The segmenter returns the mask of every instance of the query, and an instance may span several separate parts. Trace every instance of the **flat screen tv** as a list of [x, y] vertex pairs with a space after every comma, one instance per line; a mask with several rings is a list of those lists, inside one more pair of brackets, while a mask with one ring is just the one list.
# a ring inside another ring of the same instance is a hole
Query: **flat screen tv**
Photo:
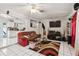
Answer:
[[49, 24], [50, 27], [61, 27], [61, 21], [50, 21]]

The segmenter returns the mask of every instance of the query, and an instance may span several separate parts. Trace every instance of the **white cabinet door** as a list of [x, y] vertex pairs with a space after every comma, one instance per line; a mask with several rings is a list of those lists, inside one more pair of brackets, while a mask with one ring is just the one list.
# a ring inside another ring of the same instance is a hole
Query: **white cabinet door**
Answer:
[[9, 38], [8, 41], [8, 45], [12, 45], [16, 43], [17, 43], [17, 38]]
[[1, 37], [0, 40], [0, 47], [2, 47], [3, 41]]
[[8, 45], [11, 45], [17, 43], [17, 40], [18, 36], [17, 38], [18, 32], [19, 31], [9, 31], [8, 34]]
[[8, 43], [7, 40], [8, 42], [7, 38], [0, 38], [0, 48], [4, 47], [8, 45]]

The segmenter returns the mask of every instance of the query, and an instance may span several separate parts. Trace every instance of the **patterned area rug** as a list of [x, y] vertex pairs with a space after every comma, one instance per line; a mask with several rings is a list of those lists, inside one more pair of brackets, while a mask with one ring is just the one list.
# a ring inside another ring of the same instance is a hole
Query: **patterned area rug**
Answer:
[[34, 46], [36, 47], [34, 48], [28, 48], [34, 51], [38, 52], [46, 56], [58, 56], [59, 49], [60, 47], [60, 43], [58, 42], [46, 41], [42, 41]]

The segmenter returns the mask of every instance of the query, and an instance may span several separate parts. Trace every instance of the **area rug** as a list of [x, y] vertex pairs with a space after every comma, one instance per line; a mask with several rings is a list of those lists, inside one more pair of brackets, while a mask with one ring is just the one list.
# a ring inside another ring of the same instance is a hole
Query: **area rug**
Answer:
[[34, 48], [28, 48], [34, 51], [38, 52], [46, 56], [58, 56], [60, 45], [60, 43], [58, 42], [46, 41], [47, 42], [44, 41], [39, 42], [41, 43], [36, 44]]

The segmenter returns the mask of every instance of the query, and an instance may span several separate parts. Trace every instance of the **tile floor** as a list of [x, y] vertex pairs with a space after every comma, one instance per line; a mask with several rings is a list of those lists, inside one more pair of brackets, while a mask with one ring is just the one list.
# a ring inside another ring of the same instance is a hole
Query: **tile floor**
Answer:
[[75, 52], [74, 48], [70, 45], [67, 44], [67, 42], [61, 42], [59, 53], [59, 56], [75, 56]]
[[[41, 54], [36, 52], [29, 49], [28, 50], [29, 46], [29, 45], [25, 47], [23, 47], [18, 44], [14, 44], [14, 45], [6, 47], [7, 48], [0, 48], [0, 56], [45, 56]], [[68, 42], [61, 42], [59, 53], [59, 56], [74, 56], [74, 50], [71, 46], [66, 43]]]

